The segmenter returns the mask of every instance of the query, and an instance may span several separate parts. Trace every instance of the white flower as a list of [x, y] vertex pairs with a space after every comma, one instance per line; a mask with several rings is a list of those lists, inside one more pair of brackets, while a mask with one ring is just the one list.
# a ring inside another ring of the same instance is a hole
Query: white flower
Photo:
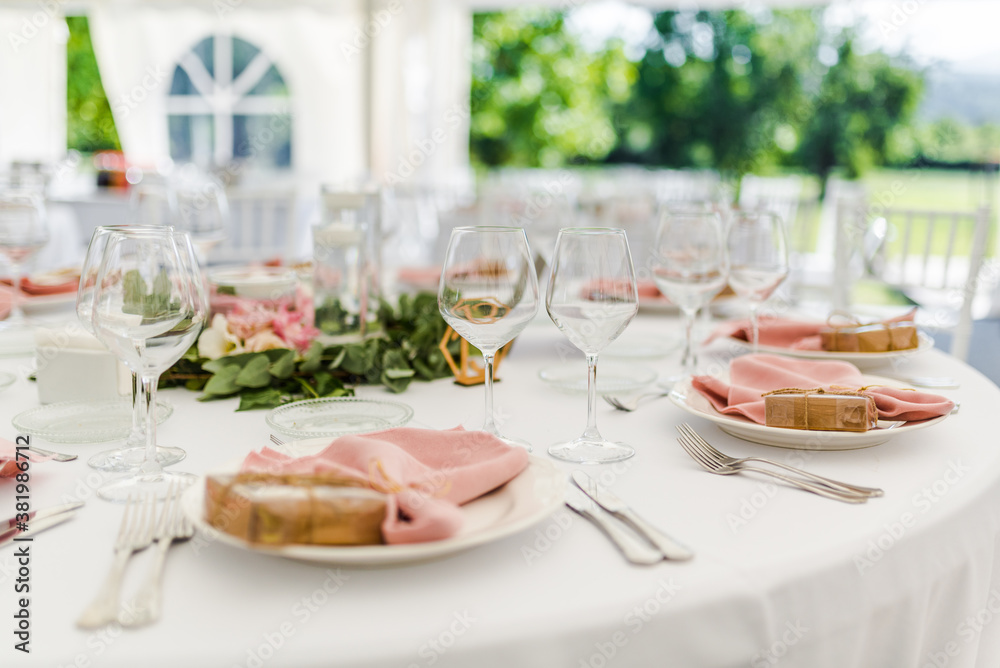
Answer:
[[200, 334], [198, 341], [198, 351], [201, 356], [210, 359], [216, 359], [223, 356], [244, 352], [239, 339], [230, 332], [226, 317], [222, 314], [217, 313], [213, 318], [211, 325]]

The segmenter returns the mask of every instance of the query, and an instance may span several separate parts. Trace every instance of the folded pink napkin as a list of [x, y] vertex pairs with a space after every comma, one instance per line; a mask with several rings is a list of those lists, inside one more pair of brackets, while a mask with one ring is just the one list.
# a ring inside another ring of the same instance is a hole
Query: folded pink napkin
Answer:
[[293, 473], [304, 474], [331, 471], [359, 480], [369, 487], [389, 494], [390, 501], [382, 528], [383, 537], [390, 544], [426, 542], [452, 537], [461, 527], [462, 515], [458, 507], [506, 483], [526, 468], [529, 456], [525, 450], [510, 446], [488, 433], [459, 428], [441, 431], [411, 428], [398, 428], [372, 434], [345, 436], [338, 438], [316, 455], [294, 458], [269, 448], [248, 455], [240, 470], [286, 474]]
[[[709, 400], [721, 414], [740, 415], [760, 424], [765, 424], [765, 411], [763, 393], [784, 388], [796, 388], [807, 389], [836, 386], [857, 389], [865, 385], [861, 372], [852, 364], [840, 361], [822, 361], [802, 360], [764, 354], [737, 357], [730, 363], [730, 379], [728, 383], [711, 376], [694, 376], [692, 386]], [[954, 407], [953, 402], [941, 396], [918, 391], [880, 386], [870, 386], [864, 392], [874, 398], [880, 419], [903, 421], [915, 421], [933, 418], [948, 414]]]
[[0, 319], [6, 318], [11, 309], [16, 292], [10, 286], [4, 285], [0, 285]]
[[[23, 457], [18, 459], [16, 455], [16, 445], [10, 441], [0, 438], [0, 480], [7, 478], [14, 478], [17, 474], [22, 472], [19, 463], [24, 461]], [[52, 456], [44, 456], [33, 453], [28, 453], [27, 458], [32, 464], [49, 460]]]
[[[758, 340], [760, 345], [798, 350], [822, 350], [820, 331], [829, 327], [828, 322], [805, 321], [781, 318], [760, 318], [758, 329]], [[729, 337], [749, 342], [752, 336], [750, 319], [723, 323], [705, 340], [706, 344], [719, 337]], [[913, 321], [916, 308], [906, 313], [880, 322], [887, 324], [904, 321]]]

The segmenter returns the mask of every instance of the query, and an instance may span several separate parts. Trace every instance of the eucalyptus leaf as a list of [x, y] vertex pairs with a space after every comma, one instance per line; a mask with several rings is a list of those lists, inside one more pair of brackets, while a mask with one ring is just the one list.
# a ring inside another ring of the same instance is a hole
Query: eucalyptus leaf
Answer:
[[241, 371], [240, 365], [226, 365], [214, 373], [204, 387], [204, 391], [206, 395], [223, 396], [233, 394], [241, 389], [236, 380]]
[[255, 357], [251, 358], [239, 372], [235, 379], [236, 384], [246, 388], [262, 388], [268, 386], [271, 381], [271, 375], [268, 371], [270, 363], [268, 357], [262, 353], [258, 353]]
[[271, 361], [267, 369], [268, 373], [275, 378], [286, 379], [290, 377], [295, 369], [295, 352], [291, 350], [280, 350], [278, 356], [268, 356]]
[[241, 393], [240, 400], [240, 404], [236, 411], [242, 411], [258, 409], [267, 409], [277, 407], [283, 403], [284, 392], [277, 388], [269, 387], [255, 390], [248, 390]]

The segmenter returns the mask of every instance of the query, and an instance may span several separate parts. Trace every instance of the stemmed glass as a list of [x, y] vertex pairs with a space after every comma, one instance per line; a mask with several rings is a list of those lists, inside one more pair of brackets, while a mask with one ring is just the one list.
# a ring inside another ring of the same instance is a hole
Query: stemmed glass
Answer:
[[230, 215], [227, 197], [221, 185], [214, 180], [206, 179], [179, 189], [177, 193], [177, 217], [174, 226], [190, 235], [200, 262], [205, 264], [211, 250], [225, 239], [229, 225]]
[[561, 230], [557, 238], [546, 296], [546, 306], [549, 316], [570, 341], [586, 355], [588, 368], [588, 417], [586, 429], [578, 439], [549, 447], [549, 454], [559, 459], [580, 463], [601, 463], [618, 461], [631, 457], [635, 450], [627, 444], [607, 441], [598, 431], [596, 423], [596, 401], [597, 361], [600, 351], [619, 336], [635, 316], [638, 308], [637, 290], [633, 266], [625, 233], [622, 229], [604, 228], [567, 228]]
[[681, 309], [685, 330], [685, 344], [682, 360], [683, 375], [690, 376], [697, 372], [697, 352], [693, 342], [693, 328], [696, 313], [724, 288], [727, 278], [727, 254], [722, 220], [719, 214], [708, 209], [668, 210], [661, 214], [653, 249], [653, 277], [658, 289]]
[[130, 192], [128, 222], [133, 225], [168, 226], [175, 225], [179, 218], [179, 206], [176, 192], [167, 181], [150, 177], [150, 181], [141, 183], [132, 187]]
[[0, 193], [0, 251], [10, 264], [13, 293], [11, 308], [3, 329], [17, 329], [24, 325], [25, 321], [20, 298], [20, 286], [23, 264], [49, 242], [49, 232], [43, 203], [40, 195], [29, 191], [10, 190]]
[[729, 283], [736, 294], [746, 299], [749, 307], [752, 333], [751, 340], [752, 352], [757, 353], [759, 348], [759, 330], [758, 313], [760, 305], [769, 298], [788, 275], [789, 269], [786, 236], [783, 223], [777, 215], [764, 211], [740, 211], [735, 213], [729, 228], [727, 239], [730, 267]]
[[146, 228], [124, 228], [110, 232], [97, 275], [91, 320], [98, 337], [111, 351], [137, 373], [143, 386], [145, 410], [145, 457], [140, 467], [130, 475], [107, 483], [98, 489], [99, 497], [123, 503], [134, 493], [152, 493], [158, 498], [165, 498], [171, 483], [188, 484], [194, 478], [189, 474], [163, 470], [156, 457], [156, 392], [159, 375], [177, 361], [196, 339], [207, 317], [208, 304], [194, 250], [188, 236], [169, 227], [151, 230]]
[[438, 297], [439, 309], [446, 322], [461, 336], [481, 351], [485, 363], [486, 415], [483, 430], [511, 444], [531, 449], [528, 443], [502, 435], [495, 422], [493, 407], [493, 379], [494, 359], [498, 350], [520, 333], [537, 314], [539, 297], [537, 280], [525, 233], [522, 228], [500, 227], [459, 227], [452, 230], [440, 281]]
[[[124, 447], [101, 452], [88, 459], [88, 465], [96, 469], [111, 472], [122, 473], [134, 470], [143, 463], [145, 455], [145, 436], [143, 428], [144, 414], [144, 392], [137, 375], [133, 370], [132, 375], [132, 427]], [[92, 318], [98, 271], [112, 232], [127, 229], [137, 230], [142, 229], [155, 231], [163, 228], [134, 226], [127, 228], [120, 226], [99, 226], [94, 230], [82, 268], [77, 297], [76, 309], [79, 320], [85, 329], [96, 336]], [[186, 453], [180, 448], [157, 446], [156, 456], [160, 466], [172, 465], [182, 460]]]

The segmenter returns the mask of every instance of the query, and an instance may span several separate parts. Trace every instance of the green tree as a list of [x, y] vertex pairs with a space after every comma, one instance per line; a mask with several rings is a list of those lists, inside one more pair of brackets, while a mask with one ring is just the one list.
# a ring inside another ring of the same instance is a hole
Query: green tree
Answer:
[[635, 77], [635, 66], [625, 57], [621, 44], [612, 44], [598, 53], [588, 52], [564, 30], [562, 13], [553, 10], [520, 9], [508, 12], [475, 15], [472, 69], [470, 150], [474, 164], [489, 166], [557, 167], [570, 162], [583, 163], [602, 161], [618, 143], [613, 122], [613, 103], [626, 100]]
[[781, 163], [788, 148], [787, 140], [783, 150], [781, 136], [792, 136], [808, 101], [804, 89], [803, 65], [808, 66], [817, 30], [810, 10], [789, 10], [757, 15], [742, 11], [708, 12], [661, 12], [655, 16], [656, 43], [640, 60], [638, 80], [627, 103], [617, 109], [620, 126], [631, 128], [613, 159], [654, 165], [714, 168], [737, 180], [743, 174]]
[[82, 16], [71, 16], [66, 18], [69, 31], [69, 39], [67, 45], [67, 148], [87, 152], [106, 150], [120, 150], [120, 144], [108, 100], [102, 85], [97, 63], [90, 37], [88, 20]]
[[912, 156], [915, 147], [909, 127], [918, 105], [923, 87], [921, 73], [895, 65], [887, 55], [878, 52], [862, 55], [855, 51], [852, 38], [848, 37], [839, 48], [837, 62], [826, 71], [803, 129], [803, 138], [799, 152], [799, 163], [820, 178], [824, 194], [827, 180], [834, 169], [840, 167], [848, 178], [857, 178], [872, 166], [902, 161]]

